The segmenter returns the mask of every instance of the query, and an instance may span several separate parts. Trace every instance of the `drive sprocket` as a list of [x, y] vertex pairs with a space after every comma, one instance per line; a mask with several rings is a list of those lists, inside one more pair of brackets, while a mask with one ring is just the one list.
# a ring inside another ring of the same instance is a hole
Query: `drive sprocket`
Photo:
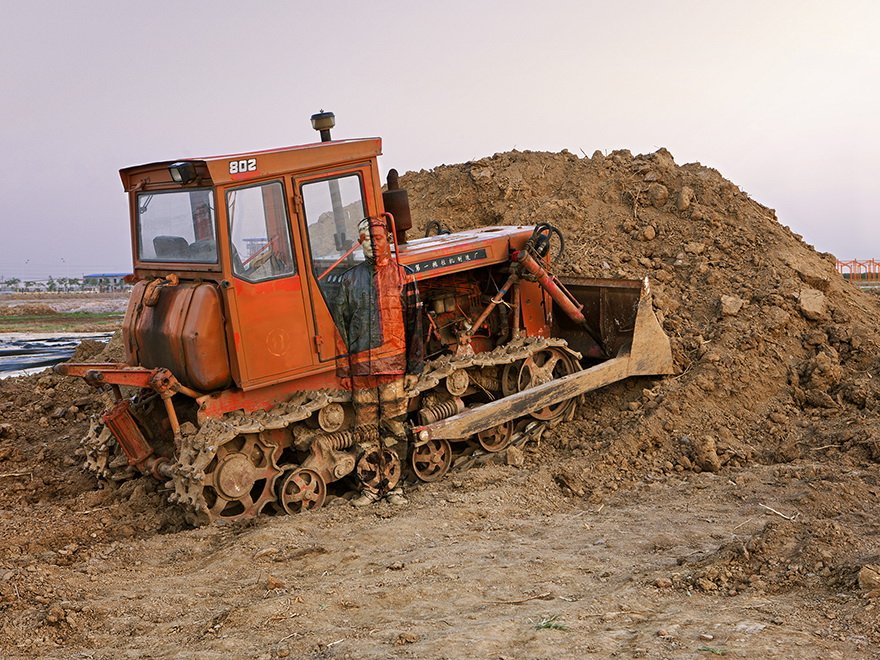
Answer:
[[233, 425], [219, 420], [212, 420], [191, 436], [183, 436], [177, 464], [172, 468], [173, 476], [170, 485], [174, 491], [169, 498], [185, 506], [190, 523], [200, 525], [218, 521], [232, 522], [256, 516], [268, 504], [276, 500], [275, 483], [282, 471], [277, 462], [282, 450], [278, 445], [269, 441], [264, 433], [239, 433]]

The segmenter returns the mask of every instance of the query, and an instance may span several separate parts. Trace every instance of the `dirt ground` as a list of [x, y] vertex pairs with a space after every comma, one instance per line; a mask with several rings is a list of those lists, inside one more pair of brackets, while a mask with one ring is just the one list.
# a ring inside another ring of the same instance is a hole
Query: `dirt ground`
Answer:
[[[621, 383], [586, 396], [575, 419], [547, 432], [540, 443], [467, 469], [454, 469], [441, 482], [410, 487], [408, 505], [355, 509], [339, 498], [317, 511], [294, 517], [266, 516], [246, 524], [190, 529], [166, 499], [161, 483], [144, 478], [102, 488], [82, 469], [77, 442], [103, 404], [85, 385], [46, 374], [0, 381], [0, 654], [9, 657], [266, 657], [373, 658], [398, 657], [576, 658], [585, 657], [880, 657], [880, 332], [880, 298], [857, 291], [837, 277], [830, 256], [818, 254], [719, 173], [696, 164], [679, 167], [663, 149], [647, 156], [514, 153], [404, 176], [420, 227], [432, 218], [458, 229], [472, 224], [554, 222], [570, 237], [560, 273], [651, 278], [658, 315], [673, 344], [677, 375]], [[101, 347], [85, 345], [79, 358], [93, 356]]]

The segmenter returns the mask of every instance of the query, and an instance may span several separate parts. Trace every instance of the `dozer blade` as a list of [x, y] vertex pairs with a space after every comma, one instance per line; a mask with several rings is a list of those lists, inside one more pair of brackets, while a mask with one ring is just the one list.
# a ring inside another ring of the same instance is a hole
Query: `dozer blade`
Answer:
[[[577, 283], [565, 282], [565, 286], [580, 299], [579, 293], [587, 291], [598, 300], [606, 301], [589, 317], [600, 323], [606, 322], [606, 332], [595, 332], [606, 346], [601, 347], [582, 329], [571, 328], [557, 335], [588, 349], [588, 354], [614, 349], [616, 356], [588, 368], [483, 405], [477, 406], [432, 424], [415, 428], [419, 442], [435, 439], [460, 439], [632, 376], [672, 374], [674, 369], [670, 343], [654, 313], [647, 277], [643, 282], [580, 279]], [[569, 340], [572, 332], [579, 332], [574, 341]], [[616, 316], [608, 310], [616, 310]], [[590, 306], [585, 305], [585, 314]]]

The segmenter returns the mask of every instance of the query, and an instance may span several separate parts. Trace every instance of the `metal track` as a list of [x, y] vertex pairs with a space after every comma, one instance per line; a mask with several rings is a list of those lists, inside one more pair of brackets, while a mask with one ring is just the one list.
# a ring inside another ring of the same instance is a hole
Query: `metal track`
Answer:
[[[414, 386], [405, 393], [408, 399], [436, 387], [448, 376], [455, 371], [475, 367], [504, 366], [526, 358], [542, 350], [553, 347], [562, 348], [568, 350], [566, 341], [560, 339], [536, 337], [527, 337], [499, 346], [490, 351], [469, 356], [460, 356], [446, 355], [428, 363]], [[573, 356], [579, 359], [580, 354], [570, 351]]]
[[306, 419], [329, 403], [350, 401], [350, 392], [339, 390], [321, 390], [299, 393], [292, 399], [269, 410], [248, 414], [238, 411], [229, 413], [218, 419], [210, 419], [198, 429], [191, 425], [184, 425], [181, 429], [181, 438], [177, 460], [171, 468], [172, 477], [165, 486], [173, 491], [169, 494], [169, 501], [179, 504], [188, 512], [192, 522], [199, 524], [210, 522], [207, 503], [204, 496], [205, 470], [214, 458], [219, 447], [241, 435], [258, 434], [264, 431], [286, 428], [292, 424]]
[[[343, 390], [321, 390], [299, 393], [290, 400], [265, 411], [246, 413], [239, 411], [228, 413], [222, 417], [209, 419], [199, 429], [191, 424], [182, 424], [180, 441], [175, 462], [170, 467], [171, 478], [165, 484], [170, 491], [169, 501], [178, 504], [186, 511], [188, 519], [195, 524], [209, 523], [208, 505], [204, 495], [205, 473], [221, 446], [239, 436], [286, 428], [303, 421], [332, 402], [351, 402], [351, 392]], [[428, 363], [417, 381], [404, 393], [408, 399], [439, 387], [447, 377], [457, 370], [508, 365], [548, 348], [566, 348], [566, 342], [560, 339], [527, 337], [483, 353], [467, 356], [446, 355]], [[81, 443], [86, 459], [86, 467], [97, 474], [99, 478], [118, 480], [134, 476], [134, 471], [126, 465], [120, 471], [115, 459], [122, 458], [112, 434], [100, 423], [95, 423]]]

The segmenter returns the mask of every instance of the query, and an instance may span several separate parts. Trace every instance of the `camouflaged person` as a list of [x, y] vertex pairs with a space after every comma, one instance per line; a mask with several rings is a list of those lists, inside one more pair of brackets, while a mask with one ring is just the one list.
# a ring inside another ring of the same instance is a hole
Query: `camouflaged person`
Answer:
[[[405, 396], [406, 378], [420, 372], [424, 364], [424, 355], [417, 288], [406, 271], [393, 260], [388, 240], [388, 231], [384, 219], [365, 218], [358, 224], [359, 238], [364, 259], [341, 274], [331, 310], [339, 332], [337, 374], [351, 381], [356, 427], [379, 427], [379, 441], [361, 443], [362, 456], [385, 457], [384, 449], [390, 450], [401, 467], [407, 459], [408, 443], [405, 425], [408, 401]], [[401, 484], [380, 479], [369, 484], [362, 483], [361, 494], [351, 501], [355, 506], [364, 506], [384, 498], [393, 505], [406, 503]]]

